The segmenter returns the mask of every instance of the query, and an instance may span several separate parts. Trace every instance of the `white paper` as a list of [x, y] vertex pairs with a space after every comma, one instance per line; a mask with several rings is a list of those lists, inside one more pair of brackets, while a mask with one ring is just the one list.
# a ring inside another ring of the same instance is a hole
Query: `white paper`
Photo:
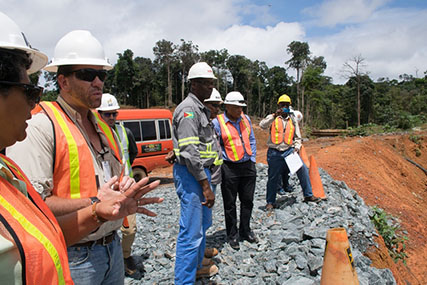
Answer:
[[293, 153], [285, 157], [285, 160], [289, 169], [291, 175], [295, 174], [303, 165], [303, 163], [300, 157], [297, 152], [293, 152]]

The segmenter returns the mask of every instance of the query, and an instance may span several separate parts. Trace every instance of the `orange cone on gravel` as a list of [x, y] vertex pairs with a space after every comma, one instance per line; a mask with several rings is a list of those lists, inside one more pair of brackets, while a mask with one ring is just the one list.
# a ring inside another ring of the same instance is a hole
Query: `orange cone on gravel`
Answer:
[[323, 185], [318, 170], [317, 164], [314, 158], [314, 156], [310, 156], [310, 161], [309, 176], [312, 188], [312, 191], [314, 196], [322, 199], [326, 199], [327, 198], [325, 194]]
[[325, 285], [333, 284], [334, 285], [355, 285], [359, 284], [356, 270], [354, 264], [354, 260], [351, 251], [346, 231], [344, 228], [335, 228], [328, 230], [326, 237], [326, 243], [323, 264], [321, 279], [320, 284]]
[[307, 167], [308, 168], [310, 168], [310, 164], [307, 154], [303, 145], [302, 145], [299, 151], [299, 154], [302, 160]]

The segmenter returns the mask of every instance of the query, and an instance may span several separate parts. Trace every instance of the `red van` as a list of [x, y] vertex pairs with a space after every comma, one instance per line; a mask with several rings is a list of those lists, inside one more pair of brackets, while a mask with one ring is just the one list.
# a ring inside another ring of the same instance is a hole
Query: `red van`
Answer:
[[138, 153], [132, 165], [133, 172], [135, 180], [138, 181], [156, 168], [169, 166], [170, 164], [165, 161], [165, 157], [169, 151], [173, 150], [172, 135], [172, 113], [167, 109], [119, 109], [118, 112], [117, 122], [118, 122], [131, 130], [135, 138], [138, 149]]

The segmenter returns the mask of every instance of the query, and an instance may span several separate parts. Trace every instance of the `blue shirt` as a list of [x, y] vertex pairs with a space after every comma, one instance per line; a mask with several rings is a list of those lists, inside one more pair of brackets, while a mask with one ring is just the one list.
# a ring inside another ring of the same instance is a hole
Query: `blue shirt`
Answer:
[[[244, 156], [241, 160], [237, 161], [239, 163], [245, 162], [249, 160], [249, 159], [254, 162], [256, 162], [256, 141], [250, 118], [246, 115], [245, 115], [249, 122], [251, 129], [249, 139], [252, 152], [252, 155], [249, 155], [244, 148], [245, 151]], [[221, 130], [219, 122], [217, 118], [216, 118], [212, 120], [212, 122], [220, 140], [220, 144], [221, 146], [223, 159], [227, 161], [231, 161], [233, 160], [229, 159], [225, 151], [224, 143], [222, 137]], [[240, 116], [236, 122], [231, 121], [228, 117], [226, 113], [224, 113], [224, 119], [225, 123], [230, 122], [237, 130], [241, 138], [241, 134], [240, 125], [241, 118]], [[242, 142], [244, 144], [243, 139]]]

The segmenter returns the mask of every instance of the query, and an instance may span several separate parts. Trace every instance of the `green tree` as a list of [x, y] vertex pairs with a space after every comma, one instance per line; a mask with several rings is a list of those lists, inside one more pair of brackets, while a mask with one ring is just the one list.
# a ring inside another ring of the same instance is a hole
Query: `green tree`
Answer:
[[132, 93], [134, 87], [135, 65], [133, 58], [133, 53], [130, 49], [126, 49], [122, 54], [118, 53], [118, 60], [114, 68], [113, 92], [117, 99], [124, 104], [128, 104], [129, 97]]
[[304, 107], [300, 103], [301, 92], [300, 88], [300, 84], [302, 73], [303, 73], [309, 59], [310, 52], [308, 43], [306, 42], [293, 41], [288, 45], [287, 49], [287, 53], [292, 54], [291, 59], [285, 62], [289, 67], [294, 68], [297, 72], [297, 76], [296, 80], [297, 86], [297, 108], [303, 112]]
[[193, 44], [191, 41], [186, 42], [184, 39], [181, 39], [181, 45], [177, 47], [176, 51], [177, 57], [180, 61], [181, 67], [181, 101], [184, 100], [185, 90], [185, 81], [189, 68], [195, 63], [199, 61], [200, 56], [198, 52], [198, 46]]
[[175, 57], [174, 53], [176, 48], [176, 46], [170, 41], [164, 40], [157, 41], [154, 48], [153, 46], [153, 50], [155, 57], [155, 61], [161, 65], [166, 66], [167, 74], [167, 98], [165, 101], [165, 105], [171, 107], [172, 105], [172, 90], [171, 67], [172, 63], [175, 61]]

